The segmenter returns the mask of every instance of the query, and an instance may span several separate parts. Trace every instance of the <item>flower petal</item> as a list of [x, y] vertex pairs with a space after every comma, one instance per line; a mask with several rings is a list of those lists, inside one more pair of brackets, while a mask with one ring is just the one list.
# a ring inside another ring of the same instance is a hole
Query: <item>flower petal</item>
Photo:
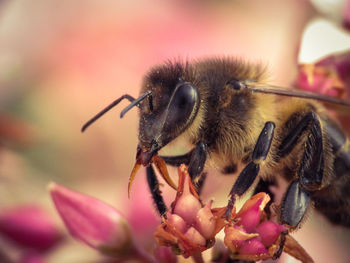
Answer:
[[263, 192], [261, 192], [256, 194], [246, 201], [243, 206], [240, 210], [237, 216], [240, 217], [240, 213], [241, 214], [253, 207], [258, 201], [259, 203], [259, 210], [262, 211], [263, 211], [266, 205], [270, 200], [270, 196], [267, 194]]
[[232, 226], [226, 226], [224, 230], [225, 234], [224, 241], [225, 245], [229, 248], [231, 252], [236, 253], [245, 240], [248, 240], [258, 236], [258, 234], [251, 234], [247, 233], [244, 229], [236, 225]]

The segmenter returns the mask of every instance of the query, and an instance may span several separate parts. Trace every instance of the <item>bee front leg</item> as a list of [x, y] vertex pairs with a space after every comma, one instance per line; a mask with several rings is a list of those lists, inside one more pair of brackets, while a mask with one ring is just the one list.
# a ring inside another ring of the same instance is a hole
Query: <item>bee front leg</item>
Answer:
[[159, 188], [159, 183], [154, 171], [152, 165], [148, 165], [146, 169], [148, 186], [149, 186], [151, 194], [158, 212], [159, 212], [160, 216], [166, 216], [167, 208], [164, 201]]
[[179, 166], [182, 164], [186, 164], [188, 167], [188, 171], [197, 189], [198, 194], [202, 187], [206, 177], [206, 173], [202, 173], [204, 168], [207, 156], [207, 148], [204, 142], [201, 141], [197, 143], [195, 148], [189, 152], [183, 155], [173, 156], [160, 156], [167, 164], [175, 166]]
[[242, 196], [251, 186], [255, 180], [259, 172], [260, 168], [260, 163], [265, 160], [269, 151], [272, 142], [275, 126], [274, 122], [266, 122], [264, 127], [259, 136], [252, 155], [252, 160], [242, 171], [238, 177], [230, 192], [230, 199], [229, 199], [225, 216], [228, 220], [231, 216], [232, 210], [237, 196]]

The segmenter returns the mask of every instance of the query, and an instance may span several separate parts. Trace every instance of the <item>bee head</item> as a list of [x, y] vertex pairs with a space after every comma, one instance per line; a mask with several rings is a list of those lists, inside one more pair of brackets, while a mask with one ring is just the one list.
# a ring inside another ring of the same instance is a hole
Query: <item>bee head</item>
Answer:
[[147, 98], [143, 100], [140, 104], [139, 137], [139, 143], [138, 158], [143, 165], [148, 165], [152, 157], [159, 150], [184, 132], [194, 120], [199, 108], [200, 100], [200, 96], [196, 87], [190, 82], [186, 80], [186, 69], [181, 63], [170, 63], [163, 66], [155, 68], [145, 77], [141, 93], [150, 92]]

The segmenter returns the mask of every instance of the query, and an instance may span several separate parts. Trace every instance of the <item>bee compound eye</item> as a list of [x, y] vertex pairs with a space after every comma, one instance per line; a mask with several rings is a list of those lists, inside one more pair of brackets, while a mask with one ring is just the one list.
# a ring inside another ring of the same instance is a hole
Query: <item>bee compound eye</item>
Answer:
[[198, 93], [196, 89], [190, 84], [184, 84], [180, 86], [179, 86], [174, 95], [173, 105], [179, 109], [180, 109], [185, 112], [193, 111], [192, 110], [196, 102], [198, 97]]
[[190, 118], [197, 109], [199, 100], [199, 94], [197, 88], [192, 85], [188, 83], [186, 83], [177, 87], [174, 94], [169, 106], [166, 121], [166, 128], [170, 130], [174, 129], [175, 124], [179, 126], [182, 124], [190, 121]]

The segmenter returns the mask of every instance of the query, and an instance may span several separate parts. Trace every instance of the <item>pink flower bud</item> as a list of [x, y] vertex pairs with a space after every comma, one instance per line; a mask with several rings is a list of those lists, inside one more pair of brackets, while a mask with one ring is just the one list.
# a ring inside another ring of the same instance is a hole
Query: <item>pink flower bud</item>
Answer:
[[185, 220], [187, 224], [192, 224], [195, 222], [198, 211], [202, 208], [202, 206], [199, 200], [193, 195], [191, 193], [189, 189], [189, 182], [190, 178], [189, 176], [185, 176], [184, 180], [184, 185], [182, 195], [177, 199], [173, 212], [174, 213], [180, 216]]
[[[156, 229], [155, 238], [160, 246], [170, 246], [181, 254], [186, 258], [190, 256], [203, 251], [210, 247], [214, 244], [214, 235], [224, 227], [224, 224], [218, 222], [224, 221], [222, 218], [225, 211], [224, 209], [212, 211], [211, 208], [211, 201], [205, 206], [203, 206], [190, 179], [186, 166], [183, 165], [178, 168], [179, 176], [179, 181], [176, 198], [173, 204], [173, 209], [167, 213], [167, 217], [163, 219], [163, 223]], [[220, 216], [217, 215], [221, 212]]]
[[259, 255], [268, 253], [268, 251], [264, 246], [259, 240], [258, 238], [252, 238], [254, 239], [247, 240], [242, 244], [239, 250], [239, 253], [246, 255]]
[[239, 214], [240, 219], [240, 223], [243, 227], [246, 232], [251, 233], [259, 223], [260, 221], [261, 216], [261, 212], [259, 208], [260, 204], [261, 204], [261, 200], [259, 200], [259, 201], [247, 210], [244, 212]]
[[48, 215], [41, 207], [33, 205], [15, 207], [7, 210], [3, 210], [0, 215], [0, 233], [20, 245], [25, 247], [43, 251], [49, 249], [58, 243], [62, 236], [58, 229], [52, 220]]
[[184, 234], [186, 231], [188, 227], [187, 227], [186, 223], [183, 219], [183, 218], [175, 214], [168, 213], [168, 222], [173, 226], [177, 229], [176, 230]]
[[205, 246], [206, 244], [206, 240], [194, 227], [190, 227], [184, 235], [187, 239], [192, 241], [195, 244], [201, 246]]
[[284, 226], [280, 225], [277, 224], [271, 221], [268, 221], [261, 223], [255, 230], [256, 233], [258, 233], [262, 243], [263, 243], [265, 247], [268, 247], [272, 245], [276, 241], [279, 236], [281, 232], [285, 230]]
[[154, 253], [156, 259], [161, 263], [175, 263], [177, 262], [177, 258], [174, 254], [171, 248], [164, 246], [160, 246], [158, 247], [157, 247]]
[[96, 199], [74, 191], [60, 185], [53, 183], [49, 187], [51, 195], [57, 210], [69, 231], [72, 236], [79, 240], [103, 253], [113, 255], [118, 255], [128, 252], [132, 246], [132, 241], [128, 222], [124, 219], [118, 211], [112, 207]]

